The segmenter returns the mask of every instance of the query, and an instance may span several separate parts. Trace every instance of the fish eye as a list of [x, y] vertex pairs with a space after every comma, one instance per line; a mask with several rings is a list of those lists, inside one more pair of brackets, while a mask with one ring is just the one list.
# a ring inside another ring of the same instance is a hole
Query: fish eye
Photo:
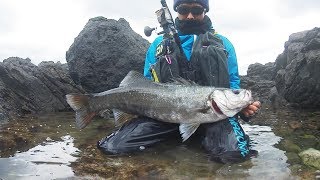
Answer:
[[233, 89], [232, 92], [235, 94], [239, 94], [240, 92], [240, 90]]

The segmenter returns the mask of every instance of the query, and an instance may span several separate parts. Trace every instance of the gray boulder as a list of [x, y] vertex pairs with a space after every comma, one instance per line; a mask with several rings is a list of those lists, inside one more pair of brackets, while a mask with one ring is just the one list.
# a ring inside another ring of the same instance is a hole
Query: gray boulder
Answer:
[[276, 69], [273, 62], [270, 62], [263, 65], [259, 63], [257, 63], [249, 65], [247, 72], [247, 76], [252, 77], [254, 76], [259, 77], [262, 79], [272, 81], [274, 80], [275, 76], [276, 72], [275, 74]]
[[66, 58], [68, 66], [69, 66], [70, 74], [75, 83], [80, 85], [88, 92], [101, 92], [118, 86], [121, 81], [130, 70], [135, 70], [142, 72], [143, 70], [145, 55], [150, 43], [141, 36], [132, 30], [128, 22], [124, 19], [115, 20], [102, 17], [97, 17], [89, 20], [85, 27], [75, 39], [74, 42], [66, 53]]
[[320, 108], [320, 32], [320, 28], [315, 28], [311, 30], [295, 33], [290, 35], [289, 39], [285, 44], [285, 49], [283, 53], [279, 55], [274, 63], [268, 63], [264, 65], [257, 63], [250, 65], [247, 72], [247, 76], [242, 77], [242, 87], [254, 90], [254, 95], [258, 96], [261, 101], [270, 103], [276, 107], [285, 106], [289, 104], [292, 106], [297, 106], [305, 108]]
[[65, 95], [72, 92], [77, 93], [83, 93], [84, 91], [81, 87], [77, 86], [72, 80], [68, 73], [67, 66], [60, 63], [47, 62], [43, 62], [37, 66], [31, 63], [31, 59], [23, 59], [16, 57], [12, 57], [4, 60], [0, 65], [0, 121], [3, 121], [9, 117], [19, 116], [24, 114], [44, 112], [52, 112], [68, 110], [69, 106], [65, 99]]
[[275, 63], [276, 70], [277, 72], [275, 80], [277, 89], [280, 94], [290, 103], [309, 108], [320, 108], [320, 39], [320, 28], [314, 28], [314, 29], [307, 31], [300, 32], [290, 35], [289, 40], [285, 44], [285, 49], [283, 53], [278, 56]]
[[275, 68], [274, 63], [270, 62], [263, 65], [259, 63], [257, 63], [249, 65], [246, 76], [241, 76], [241, 87], [246, 89], [250, 89], [252, 91], [254, 99], [260, 101], [265, 104], [273, 107], [276, 108], [282, 107], [287, 105], [287, 103], [284, 99], [284, 98], [280, 96], [275, 86], [275, 80], [274, 82], [275, 74]]

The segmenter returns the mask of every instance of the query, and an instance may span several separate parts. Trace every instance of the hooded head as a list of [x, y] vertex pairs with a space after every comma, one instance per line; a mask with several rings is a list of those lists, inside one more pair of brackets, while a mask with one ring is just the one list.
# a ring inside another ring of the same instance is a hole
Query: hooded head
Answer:
[[197, 3], [204, 7], [206, 10], [207, 13], [209, 10], [209, 4], [208, 0], [174, 0], [174, 4], [173, 8], [176, 12], [177, 10], [177, 6], [178, 6], [183, 3]]

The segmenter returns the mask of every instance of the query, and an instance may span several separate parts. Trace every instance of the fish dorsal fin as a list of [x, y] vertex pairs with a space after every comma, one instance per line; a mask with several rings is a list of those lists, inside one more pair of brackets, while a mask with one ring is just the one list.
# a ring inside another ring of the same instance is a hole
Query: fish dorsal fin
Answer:
[[199, 85], [193, 81], [185, 79], [181, 77], [177, 77], [179, 78], [174, 78], [170, 79], [170, 82], [169, 80], [168, 84], [183, 85], [185, 85], [194, 86]]
[[121, 126], [126, 122], [137, 117], [137, 115], [135, 115], [123, 112], [117, 109], [113, 109], [113, 112], [115, 123], [116, 126], [119, 127]]
[[184, 143], [184, 141], [185, 141], [196, 131], [200, 124], [198, 123], [189, 123], [185, 124], [180, 124], [179, 129], [181, 135]]
[[133, 70], [129, 72], [121, 82], [119, 86], [119, 87], [123, 87], [128, 86], [134, 84], [139, 84], [149, 82], [153, 82], [142, 75], [144, 74], [138, 73], [140, 72], [134, 71]]

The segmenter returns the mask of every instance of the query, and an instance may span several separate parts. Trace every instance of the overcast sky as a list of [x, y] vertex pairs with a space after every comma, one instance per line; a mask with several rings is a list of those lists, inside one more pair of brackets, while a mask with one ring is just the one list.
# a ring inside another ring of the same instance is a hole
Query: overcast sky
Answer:
[[[90, 18], [98, 16], [103, 16], [109, 19], [114, 19], [125, 18], [134, 30], [150, 41], [156, 36], [154, 35], [149, 38], [143, 35], [143, 29], [145, 25], [154, 26], [159, 26], [154, 12], [161, 7], [160, 0], [138, 0], [134, 1], [130, 0], [123, 1], [111, 0], [6, 0], [0, 0], [0, 61], [13, 56], [24, 58], [30, 58], [35, 65], [43, 61], [59, 61], [65, 64], [65, 54], [73, 42]], [[246, 74], [247, 66], [256, 62], [264, 64], [268, 62], [274, 62], [278, 54], [282, 53], [284, 44], [288, 39], [289, 35], [293, 33], [305, 30], [309, 30], [315, 27], [320, 27], [319, 21], [320, 17], [320, 0], [210, 0], [210, 10], [207, 14], [211, 19], [217, 32], [227, 37], [233, 44], [237, 52], [240, 74]], [[172, 8], [173, 0], [167, 0], [168, 6]], [[176, 17], [175, 11], [172, 11], [173, 16]]]

